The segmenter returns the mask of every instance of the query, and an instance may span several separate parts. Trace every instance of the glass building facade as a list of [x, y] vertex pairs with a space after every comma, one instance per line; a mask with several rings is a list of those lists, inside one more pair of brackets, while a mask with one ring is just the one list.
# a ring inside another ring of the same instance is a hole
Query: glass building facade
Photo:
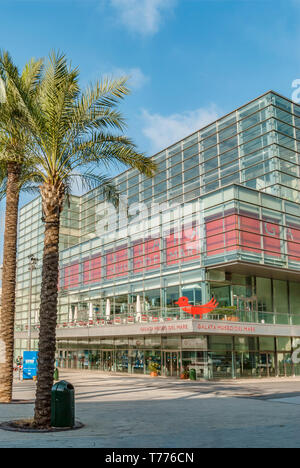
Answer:
[[[300, 336], [300, 188], [299, 184], [300, 106], [273, 92], [269, 92], [154, 156], [159, 171], [152, 180], [130, 169], [114, 178], [115, 184], [122, 196], [118, 212], [103, 199], [99, 188], [79, 197], [72, 197], [70, 205], [64, 209], [61, 226], [58, 331], [57, 359], [59, 366], [139, 373], [148, 373], [151, 360], [157, 362], [161, 375], [179, 375], [184, 368], [194, 366], [199, 377], [207, 378], [293, 375], [298, 372], [291, 360]], [[16, 312], [16, 355], [28, 346], [28, 309], [31, 301], [32, 347], [37, 346], [37, 339], [41, 265], [30, 276], [28, 256], [33, 255], [42, 260], [43, 230], [40, 198], [22, 208], [20, 215]], [[189, 322], [201, 322], [182, 310], [176, 303], [181, 296], [187, 297], [191, 306], [204, 305], [214, 296], [219, 307], [200, 321], [223, 331], [207, 334], [204, 328], [190, 328]], [[224, 337], [224, 323], [229, 327]]]

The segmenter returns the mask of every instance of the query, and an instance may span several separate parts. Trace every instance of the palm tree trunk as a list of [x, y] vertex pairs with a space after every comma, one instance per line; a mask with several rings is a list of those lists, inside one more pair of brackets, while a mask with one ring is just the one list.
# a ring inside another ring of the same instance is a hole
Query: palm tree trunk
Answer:
[[51, 392], [53, 384], [53, 378], [55, 367], [56, 336], [57, 314], [58, 283], [59, 261], [59, 237], [60, 217], [63, 201], [63, 190], [49, 184], [44, 184], [41, 188], [42, 201], [45, 226], [41, 295], [40, 316], [39, 350], [38, 361], [38, 378], [35, 407], [35, 425], [39, 427], [50, 427], [51, 421]]
[[13, 377], [14, 345], [15, 300], [16, 276], [17, 227], [18, 221], [19, 190], [20, 172], [20, 165], [17, 163], [8, 163], [7, 173], [6, 207], [3, 257], [2, 288], [2, 307], [0, 315], [0, 403], [10, 403], [12, 399]]

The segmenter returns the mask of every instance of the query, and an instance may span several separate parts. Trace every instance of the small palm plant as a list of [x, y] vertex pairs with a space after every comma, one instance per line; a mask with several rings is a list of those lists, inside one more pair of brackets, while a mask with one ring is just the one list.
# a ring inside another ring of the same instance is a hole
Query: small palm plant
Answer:
[[151, 178], [155, 172], [155, 164], [144, 155], [138, 152], [130, 139], [123, 135], [126, 123], [117, 108], [118, 103], [129, 93], [126, 83], [126, 78], [98, 82], [81, 93], [79, 86], [79, 70], [69, 66], [66, 57], [61, 54], [52, 53], [46, 66], [42, 77], [38, 102], [30, 99], [15, 85], [24, 106], [33, 142], [31, 150], [35, 155], [35, 162], [32, 168], [31, 177], [41, 178], [40, 190], [42, 201], [43, 218], [45, 225], [40, 314], [38, 377], [35, 411], [35, 425], [39, 427], [49, 427], [51, 419], [51, 392], [53, 381], [56, 341], [59, 258], [59, 239], [60, 217], [66, 199], [71, 191], [74, 178], [80, 178], [86, 188], [90, 189], [96, 186], [101, 186], [105, 195], [117, 201], [117, 190], [106, 175], [107, 169], [113, 164], [120, 164], [134, 168]]

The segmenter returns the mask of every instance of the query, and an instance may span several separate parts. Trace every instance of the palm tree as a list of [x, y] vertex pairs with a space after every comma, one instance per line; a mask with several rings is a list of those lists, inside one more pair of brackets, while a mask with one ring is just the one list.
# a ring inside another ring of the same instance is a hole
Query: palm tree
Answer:
[[114, 80], [105, 79], [81, 93], [79, 86], [79, 70], [70, 67], [64, 55], [52, 53], [43, 73], [38, 105], [19, 89], [17, 82], [15, 89], [27, 110], [27, 118], [34, 141], [30, 151], [35, 152], [34, 176], [41, 177], [43, 181], [40, 187], [43, 215], [45, 226], [41, 293], [38, 376], [34, 421], [37, 427], [49, 427], [51, 419], [51, 391], [53, 384], [56, 342], [57, 308], [59, 260], [59, 240], [60, 216], [66, 199], [71, 190], [72, 179], [80, 177], [85, 187], [90, 189], [100, 185], [106, 196], [117, 198], [117, 191], [105, 173], [111, 164], [122, 164], [136, 169], [147, 176], [152, 177], [155, 172], [155, 164], [144, 155], [138, 152], [130, 139], [123, 135], [125, 120], [117, 109], [119, 103], [129, 92], [125, 78]]
[[0, 113], [0, 173], [1, 195], [6, 194], [6, 206], [4, 238], [2, 284], [2, 308], [0, 320], [0, 343], [2, 351], [0, 362], [0, 403], [9, 403], [12, 399], [14, 339], [16, 268], [16, 253], [19, 195], [23, 182], [28, 181], [28, 171], [26, 167], [26, 154], [31, 152], [27, 148], [30, 136], [24, 129], [25, 117], [22, 107], [10, 79], [11, 76], [25, 95], [34, 101], [39, 83], [42, 61], [33, 60], [26, 65], [21, 75], [7, 52], [0, 53], [0, 68], [1, 90]]

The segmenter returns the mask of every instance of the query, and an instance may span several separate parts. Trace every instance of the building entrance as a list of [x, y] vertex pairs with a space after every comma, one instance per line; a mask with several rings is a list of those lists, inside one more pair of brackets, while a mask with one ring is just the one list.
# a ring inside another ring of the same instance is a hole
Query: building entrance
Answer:
[[164, 375], [167, 376], [175, 377], [179, 377], [180, 371], [180, 353], [176, 351], [169, 351], [163, 353], [164, 359], [163, 363]]
[[278, 369], [278, 376], [281, 377], [290, 377], [294, 375], [294, 372], [292, 360], [292, 354], [290, 353], [278, 353], [277, 355]]
[[262, 377], [274, 377], [276, 376], [275, 357], [274, 353], [261, 353], [259, 356], [259, 361], [258, 365], [259, 371], [259, 375]]

